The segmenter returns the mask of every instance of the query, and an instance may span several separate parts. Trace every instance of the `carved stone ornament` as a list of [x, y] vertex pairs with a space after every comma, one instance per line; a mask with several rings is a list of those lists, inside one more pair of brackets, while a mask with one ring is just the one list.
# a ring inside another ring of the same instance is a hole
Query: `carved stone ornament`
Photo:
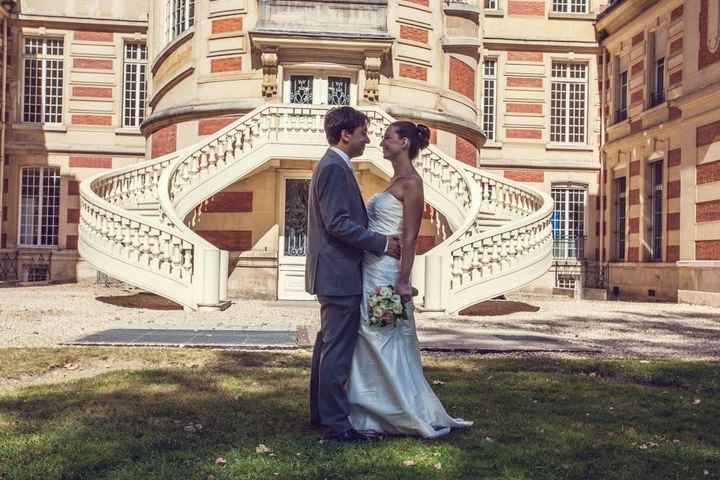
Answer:
[[278, 92], [278, 81], [277, 77], [278, 67], [278, 56], [276, 50], [267, 50], [262, 52], [261, 58], [263, 74], [262, 91], [263, 96], [269, 99], [275, 97]]
[[380, 70], [382, 62], [381, 53], [377, 52], [367, 52], [364, 64], [365, 74], [365, 86], [363, 94], [364, 99], [369, 102], [374, 103], [379, 102], [379, 88]]

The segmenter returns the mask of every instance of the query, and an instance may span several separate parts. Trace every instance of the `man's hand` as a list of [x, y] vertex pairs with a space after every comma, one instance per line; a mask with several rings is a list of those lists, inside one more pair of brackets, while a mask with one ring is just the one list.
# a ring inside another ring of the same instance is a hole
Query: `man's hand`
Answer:
[[388, 243], [387, 250], [386, 254], [399, 260], [401, 256], [401, 248], [400, 237], [396, 235], [392, 235], [387, 237]]
[[409, 282], [398, 280], [396, 284], [394, 289], [394, 293], [401, 296], [404, 301], [408, 301], [412, 299], [412, 288]]

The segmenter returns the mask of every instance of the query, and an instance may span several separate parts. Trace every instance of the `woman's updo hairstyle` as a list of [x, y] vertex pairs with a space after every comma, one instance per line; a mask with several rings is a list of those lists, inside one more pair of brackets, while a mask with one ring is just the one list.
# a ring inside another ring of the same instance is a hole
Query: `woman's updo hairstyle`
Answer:
[[429, 145], [430, 135], [430, 129], [426, 126], [422, 124], [418, 124], [408, 121], [397, 121], [390, 124], [400, 138], [407, 138], [409, 142], [409, 149], [408, 153], [410, 160], [414, 160], [418, 155], [420, 151]]

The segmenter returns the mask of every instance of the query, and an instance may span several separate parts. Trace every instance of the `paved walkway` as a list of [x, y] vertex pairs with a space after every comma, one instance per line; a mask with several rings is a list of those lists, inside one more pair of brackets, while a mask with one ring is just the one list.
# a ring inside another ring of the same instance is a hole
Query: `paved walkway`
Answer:
[[[521, 296], [515, 295], [504, 301], [485, 302], [467, 316], [441, 316], [425, 313], [417, 315], [418, 334], [422, 345], [427, 349], [485, 351], [578, 351], [588, 353], [598, 350], [602, 356], [644, 358], [657, 357], [720, 360], [720, 309], [700, 306], [657, 303], [578, 301], [566, 298]], [[319, 306], [312, 302], [275, 302], [260, 300], [238, 300], [225, 312], [186, 312], [166, 300], [134, 290], [71, 284], [39, 287], [0, 288], [0, 347], [47, 347], [56, 346], [108, 330], [121, 329], [212, 331], [244, 332], [250, 330], [300, 332], [301, 344], [309, 344], [319, 323]]]

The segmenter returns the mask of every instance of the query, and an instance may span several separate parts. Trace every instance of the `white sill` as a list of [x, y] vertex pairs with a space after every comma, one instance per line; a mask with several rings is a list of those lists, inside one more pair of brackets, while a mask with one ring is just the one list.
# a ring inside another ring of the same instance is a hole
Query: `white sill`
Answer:
[[569, 20], [586, 20], [591, 21], [596, 19], [596, 15], [593, 13], [577, 14], [579, 13], [566, 13], [552, 12], [552, 11], [548, 13], [548, 19]]
[[142, 135], [140, 129], [138, 128], [130, 128], [127, 127], [123, 128], [119, 128], [115, 129], [114, 133], [117, 135], [138, 136]]
[[504, 10], [500, 9], [484, 9], [484, 12], [485, 16], [492, 17], [504, 17], [505, 13]]
[[12, 129], [21, 130], [38, 130], [54, 132], [66, 132], [68, 127], [64, 124], [44, 124], [22, 123], [12, 123]]
[[492, 141], [487, 141], [487, 142], [483, 144], [482, 148], [484, 148], [499, 149], [503, 147], [503, 143], [502, 142]]
[[547, 143], [545, 146], [546, 150], [555, 150], [578, 151], [593, 151], [594, 147], [586, 144], [561, 144]]

